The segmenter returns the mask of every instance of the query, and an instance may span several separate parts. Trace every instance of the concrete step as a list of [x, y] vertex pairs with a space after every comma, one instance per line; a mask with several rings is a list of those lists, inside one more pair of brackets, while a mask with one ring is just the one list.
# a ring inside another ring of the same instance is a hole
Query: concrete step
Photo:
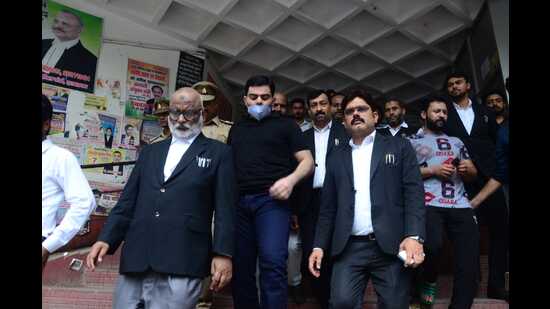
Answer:
[[[112, 290], [99, 288], [80, 288], [58, 287], [43, 287], [43, 304], [42, 309], [107, 309], [112, 308]], [[473, 309], [508, 309], [509, 305], [503, 301], [483, 298], [479, 298], [474, 301]], [[226, 293], [221, 293], [214, 296], [212, 309], [233, 309], [233, 304], [231, 295]], [[289, 302], [288, 309], [320, 309], [319, 305], [311, 298], [305, 304], [299, 305]], [[438, 299], [432, 309], [446, 309], [450, 303], [449, 299]], [[373, 309], [377, 308], [375, 299], [370, 299], [364, 303], [363, 309]]]
[[112, 299], [113, 289], [108, 289], [79, 287], [43, 286], [42, 291], [42, 309], [103, 309], [112, 308]]
[[[83, 269], [80, 280], [75, 286], [109, 288], [113, 289], [118, 276], [118, 269], [110, 266], [101, 265], [93, 272], [87, 269]], [[443, 298], [449, 298], [452, 296], [453, 280], [453, 275], [440, 275], [438, 279], [438, 297]], [[487, 273], [487, 256], [481, 257], [482, 269], [485, 269], [482, 276], [482, 280], [478, 288], [477, 297], [486, 297]], [[368, 299], [375, 297], [375, 292], [372, 284], [370, 281], [367, 286], [365, 298]], [[74, 286], [75, 282], [71, 285]]]

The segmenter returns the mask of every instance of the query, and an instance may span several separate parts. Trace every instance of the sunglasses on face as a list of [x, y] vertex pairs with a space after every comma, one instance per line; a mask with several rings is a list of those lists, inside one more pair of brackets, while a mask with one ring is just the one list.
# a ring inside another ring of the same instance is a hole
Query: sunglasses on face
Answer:
[[169, 114], [172, 119], [175, 120], [179, 119], [180, 116], [183, 115], [183, 117], [186, 121], [190, 121], [195, 119], [199, 117], [202, 110], [203, 109], [198, 109], [180, 110], [172, 108], [169, 109]]

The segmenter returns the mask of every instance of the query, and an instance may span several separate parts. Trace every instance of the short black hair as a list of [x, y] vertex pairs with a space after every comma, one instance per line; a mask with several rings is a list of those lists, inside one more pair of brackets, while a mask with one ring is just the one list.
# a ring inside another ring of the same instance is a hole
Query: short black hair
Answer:
[[307, 98], [306, 100], [308, 103], [308, 105], [310, 101], [318, 97], [323, 94], [325, 94], [329, 100], [329, 104], [330, 102], [330, 97], [326, 90], [320, 90], [316, 89], [311, 91], [307, 94]]
[[132, 124], [127, 124], [124, 128], [125, 132], [129, 127], [133, 127], [133, 125]]
[[116, 151], [113, 151], [113, 154], [117, 153], [121, 155], [123, 154], [118, 150], [114, 150]]
[[245, 85], [244, 91], [244, 95], [245, 97], [248, 93], [249, 87], [254, 86], [269, 86], [272, 95], [276, 94], [275, 93], [275, 85], [273, 81], [270, 77], [262, 75], [255, 75], [257, 76], [253, 76], [248, 79]]
[[446, 76], [445, 83], [445, 89], [447, 86], [447, 82], [448, 84], [449, 79], [454, 78], [464, 78], [467, 83], [470, 83], [470, 79], [468, 75], [464, 72], [460, 71], [456, 71], [451, 73], [450, 73]]
[[52, 119], [53, 112], [53, 108], [51, 103], [49, 99], [43, 93], [42, 96], [42, 122], [44, 122]]
[[403, 101], [397, 98], [393, 97], [388, 97], [383, 100], [383, 108], [385, 111], [385, 106], [388, 102], [393, 101], [397, 102], [400, 108], [405, 109], [406, 107]]
[[361, 88], [357, 88], [344, 97], [341, 108], [344, 111], [349, 103], [356, 98], [360, 98], [366, 102], [370, 107], [373, 111], [378, 111], [378, 108], [372, 97], [366, 90]]
[[164, 90], [162, 89], [163, 88], [157, 85], [155, 85], [151, 87], [151, 91], [153, 91], [153, 89], [157, 88], [164, 93]]
[[422, 111], [427, 112], [429, 107], [432, 102], [442, 102], [446, 104], [447, 106], [451, 103], [450, 102], [447, 96], [439, 94], [433, 94], [435, 95], [430, 95], [425, 98], [425, 99], [421, 101], [420, 108], [421, 113]]
[[299, 103], [303, 105], [305, 109], [306, 108], [307, 108], [308, 105], [307, 105], [305, 100], [302, 98], [297, 97], [297, 98], [292, 99], [290, 102], [289, 107], [292, 108], [292, 107], [295, 103]]
[[333, 94], [330, 98], [332, 101], [332, 97], [333, 98], [337, 96], [340, 96], [345, 97], [345, 94], [341, 92], [337, 92]]

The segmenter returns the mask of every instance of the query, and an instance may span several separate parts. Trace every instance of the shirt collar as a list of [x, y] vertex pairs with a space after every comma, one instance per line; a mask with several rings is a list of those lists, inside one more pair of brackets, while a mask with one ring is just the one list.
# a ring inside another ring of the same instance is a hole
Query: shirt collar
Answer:
[[46, 138], [46, 139], [42, 141], [42, 153], [44, 153], [48, 150], [53, 146], [53, 144], [50, 140]]
[[459, 105], [455, 102], [453, 102], [453, 104], [457, 110], [467, 110], [471, 108], [472, 108], [472, 103], [471, 99], [468, 99], [468, 106], [464, 108]]
[[349, 145], [350, 145], [352, 149], [358, 149], [368, 145], [374, 142], [375, 137], [376, 133], [376, 130], [373, 130], [373, 132], [371, 134], [364, 138], [361, 145], [354, 145], [352, 137], [349, 141]]
[[[400, 127], [407, 128], [408, 128], [408, 124], [404, 121], [403, 121], [398, 128], [399, 129]], [[381, 128], [392, 128], [389, 124], [385, 124], [380, 127]]]
[[56, 37], [52, 43], [52, 46], [68, 49], [74, 46], [79, 43], [79, 37], [73, 40], [61, 42]]
[[207, 123], [205, 123], [205, 125], [209, 125], [213, 124], [217, 126], [220, 126], [220, 120], [218, 116], [217, 116], [213, 118]]
[[312, 126], [316, 132], [321, 133], [326, 132], [324, 131], [330, 130], [330, 129], [332, 125], [332, 119], [326, 126], [321, 129], [317, 128], [313, 122], [312, 121]]

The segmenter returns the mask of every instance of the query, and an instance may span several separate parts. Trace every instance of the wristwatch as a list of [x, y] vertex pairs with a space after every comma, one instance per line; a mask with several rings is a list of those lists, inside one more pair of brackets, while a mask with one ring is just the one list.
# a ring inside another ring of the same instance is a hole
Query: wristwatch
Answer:
[[418, 236], [409, 236], [407, 237], [415, 240], [419, 242], [420, 244], [424, 244], [424, 239], [423, 239]]

